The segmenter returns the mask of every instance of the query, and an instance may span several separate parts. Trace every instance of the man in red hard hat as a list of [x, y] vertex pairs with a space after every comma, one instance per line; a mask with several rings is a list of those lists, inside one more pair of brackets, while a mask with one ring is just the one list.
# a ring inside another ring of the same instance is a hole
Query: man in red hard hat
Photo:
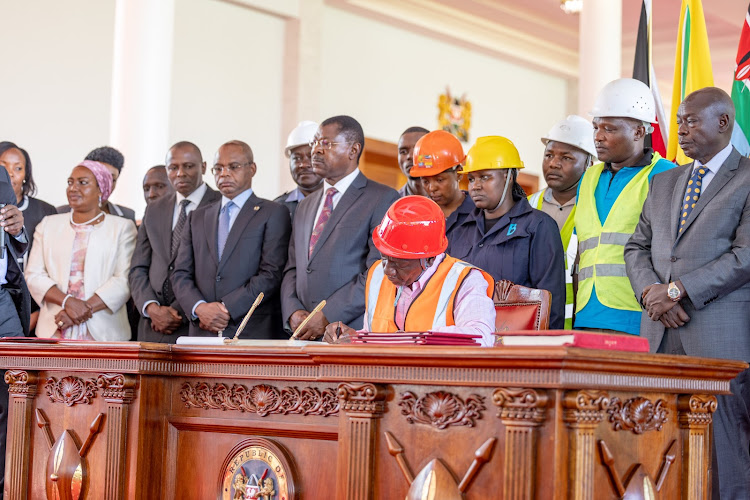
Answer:
[[[482, 335], [481, 344], [488, 347], [494, 345], [495, 311], [492, 296], [494, 281], [490, 275], [478, 268], [444, 253], [448, 243], [445, 233], [445, 219], [440, 208], [435, 202], [421, 196], [407, 196], [394, 202], [388, 210], [381, 223], [373, 232], [373, 242], [383, 257], [371, 266], [368, 272], [365, 291], [364, 331], [391, 333], [399, 331], [420, 332], [431, 331]], [[355, 330], [339, 322], [328, 324], [324, 339], [329, 343], [344, 342]]]
[[460, 189], [459, 184], [462, 175], [458, 173], [465, 157], [460, 141], [450, 133], [443, 130], [437, 130], [429, 133], [418, 140], [414, 148], [414, 165], [410, 172], [411, 176], [421, 180], [423, 189], [431, 200], [438, 204], [446, 219], [446, 236], [450, 242], [453, 230], [461, 224], [475, 208], [474, 203], [468, 193]]

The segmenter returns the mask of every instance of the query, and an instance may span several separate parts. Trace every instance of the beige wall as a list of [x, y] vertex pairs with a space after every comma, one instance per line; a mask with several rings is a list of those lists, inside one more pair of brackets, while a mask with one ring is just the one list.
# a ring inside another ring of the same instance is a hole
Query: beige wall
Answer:
[[[312, 76], [319, 81], [296, 94], [312, 102], [285, 102], [284, 86], [295, 69], [284, 62], [285, 44], [290, 44], [290, 19], [296, 16], [295, 4], [286, 2], [287, 9], [274, 12], [259, 0], [236, 2], [216, 0], [175, 0], [173, 62], [164, 72], [171, 75], [169, 143], [185, 139], [199, 144], [210, 167], [214, 153], [221, 143], [234, 138], [247, 141], [255, 151], [258, 172], [254, 186], [259, 195], [271, 199], [292, 185], [282, 156], [287, 130], [282, 130], [283, 120], [290, 121], [289, 110], [318, 109], [321, 116], [293, 116], [291, 120], [322, 119], [335, 114], [350, 114], [360, 120], [368, 137], [394, 142], [408, 125], [437, 126], [437, 98], [448, 84], [454, 93], [466, 93], [473, 105], [471, 141], [482, 135], [504, 135], [515, 141], [530, 172], [539, 174], [542, 150], [539, 138], [556, 121], [566, 115], [570, 91], [565, 80], [395, 26], [368, 19], [314, 0], [321, 11], [314, 37], [304, 38], [305, 63], [320, 73], [295, 75], [301, 86]], [[4, 24], [0, 41], [12, 58], [0, 85], [5, 102], [0, 128], [0, 139], [14, 141], [29, 150], [34, 163], [39, 197], [57, 205], [65, 203], [65, 180], [73, 165], [94, 147], [108, 143], [113, 55], [114, 0], [38, 0], [31, 2], [1, 0]], [[113, 198], [142, 212], [145, 203], [136, 187], [146, 169], [165, 160], [161, 154], [146, 166], [127, 163], [128, 151], [124, 151], [129, 188], [120, 188]], [[316, 22], [302, 17], [299, 22]], [[213, 184], [210, 172], [205, 179]]]
[[65, 190], [66, 180], [72, 169], [90, 150], [107, 142], [109, 135], [110, 101], [113, 47], [114, 2], [98, 0], [74, 0], [62, 2], [51, 0], [27, 1], [1, 0], [0, 5], [1, 20], [0, 41], [5, 60], [0, 85], [3, 105], [0, 120], [0, 140], [9, 140], [30, 151], [39, 197], [57, 205], [66, 203]]

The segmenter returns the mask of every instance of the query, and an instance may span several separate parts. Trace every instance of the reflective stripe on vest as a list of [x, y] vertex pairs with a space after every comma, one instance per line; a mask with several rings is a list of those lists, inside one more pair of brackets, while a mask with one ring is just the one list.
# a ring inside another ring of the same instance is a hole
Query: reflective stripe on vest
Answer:
[[604, 168], [604, 163], [599, 163], [589, 168], [582, 178], [577, 205], [575, 226], [579, 241], [580, 257], [578, 279], [577, 311], [581, 310], [588, 302], [595, 287], [597, 299], [605, 306], [614, 309], [632, 311], [642, 311], [626, 273], [624, 257], [624, 246], [632, 235], [638, 223], [644, 202], [648, 193], [648, 176], [661, 157], [656, 151], [649, 166], [644, 167], [628, 183], [618, 197], [602, 226], [596, 206], [595, 191]]
[[[412, 302], [407, 312], [404, 328], [405, 331], [427, 331], [442, 327], [455, 325], [453, 309], [456, 294], [464, 279], [473, 268], [481, 271], [488, 284], [486, 294], [491, 298], [494, 288], [494, 280], [489, 274], [467, 263], [446, 255], [419, 295]], [[370, 330], [376, 332], [396, 332], [398, 328], [395, 322], [396, 306], [395, 301], [397, 288], [385, 277], [382, 261], [378, 260], [373, 264], [368, 272], [366, 287], [366, 313]]]
[[[578, 238], [573, 232], [575, 224], [575, 217], [576, 207], [574, 206], [560, 231], [561, 238], [565, 252], [565, 267], [566, 289], [565, 314], [565, 329], [573, 329], [573, 312], [574, 296], [572, 282], [572, 269], [578, 249]], [[541, 211], [543, 206], [544, 194], [547, 188], [545, 188], [527, 197], [531, 206]]]

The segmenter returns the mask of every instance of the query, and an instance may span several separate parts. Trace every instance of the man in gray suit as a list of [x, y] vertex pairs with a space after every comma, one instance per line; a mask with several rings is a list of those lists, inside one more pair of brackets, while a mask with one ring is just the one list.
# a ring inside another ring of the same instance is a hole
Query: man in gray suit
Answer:
[[[653, 178], [638, 226], [626, 246], [624, 255], [631, 284], [644, 308], [640, 332], [649, 340], [652, 351], [666, 353], [750, 361], [750, 159], [744, 158], [730, 144], [735, 113], [731, 98], [722, 90], [712, 87], [692, 92], [681, 104], [677, 113], [677, 131], [681, 148], [694, 162], [657, 175]], [[731, 499], [750, 498], [750, 373], [746, 370], [730, 383], [731, 396], [718, 396], [718, 408], [714, 416], [714, 456], [718, 474], [714, 474], [714, 498]]]
[[291, 223], [288, 210], [282, 205], [257, 197], [252, 190], [252, 181], [256, 168], [251, 148], [242, 141], [231, 141], [221, 146], [216, 154], [212, 171], [222, 196], [220, 200], [197, 209], [191, 213], [182, 235], [172, 279], [174, 293], [182, 308], [191, 320], [190, 336], [212, 335], [222, 331], [225, 336], [232, 336], [257, 297], [263, 291], [264, 297], [240, 337], [258, 339], [287, 338], [282, 329], [279, 299], [279, 289], [287, 254]]
[[192, 143], [182, 140], [169, 149], [166, 159], [166, 169], [169, 182], [174, 188], [173, 192], [152, 202], [147, 208], [138, 233], [137, 243], [131, 262], [129, 281], [132, 296], [140, 316], [137, 337], [138, 341], [175, 343], [177, 337], [188, 334], [188, 322], [173, 293], [170, 280], [181, 237], [188, 215], [198, 208], [220, 199], [221, 195], [203, 182], [206, 166], [198, 147]]
[[311, 194], [301, 201], [295, 215], [293, 232], [289, 247], [289, 258], [285, 269], [281, 292], [283, 318], [293, 332], [323, 299], [327, 302], [323, 310], [310, 320], [299, 335], [299, 339], [320, 339], [328, 323], [338, 321], [358, 330], [363, 323], [366, 273], [371, 264], [380, 257], [372, 239], [372, 232], [380, 223], [389, 206], [399, 197], [395, 190], [366, 178], [357, 168], [364, 145], [364, 134], [361, 126], [354, 118], [342, 115], [327, 119], [320, 126], [312, 143], [312, 163], [314, 172], [324, 178], [323, 188]]

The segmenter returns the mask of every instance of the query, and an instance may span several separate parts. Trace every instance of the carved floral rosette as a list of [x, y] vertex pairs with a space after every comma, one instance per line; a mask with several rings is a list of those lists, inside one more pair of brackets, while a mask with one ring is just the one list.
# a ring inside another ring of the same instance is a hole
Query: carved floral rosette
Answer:
[[429, 425], [441, 430], [451, 426], [468, 426], [473, 427], [475, 424], [474, 419], [481, 419], [481, 412], [485, 409], [483, 397], [475, 394], [468, 396], [466, 401], [454, 394], [444, 391], [430, 392], [419, 398], [412, 392], [407, 391], [401, 395], [399, 403], [401, 407], [401, 412], [409, 423], [419, 423]]
[[659, 399], [654, 403], [649, 399], [641, 397], [632, 398], [623, 403], [619, 398], [614, 397], [611, 400], [607, 409], [609, 416], [609, 421], [613, 423], [613, 427], [615, 431], [621, 430], [630, 431], [636, 434], [641, 434], [645, 432], [653, 430], [660, 431], [663, 425], [668, 419], [668, 411], [664, 406], [666, 401]]
[[5, 373], [4, 379], [8, 387], [9, 394], [25, 395], [32, 398], [36, 393], [37, 383], [37, 376], [35, 372], [31, 373], [31, 374], [23, 370], [7, 370]]
[[497, 416], [505, 421], [523, 421], [529, 423], [539, 424], [545, 419], [545, 408], [549, 399], [546, 394], [538, 392], [532, 389], [519, 389], [501, 388], [494, 391], [493, 396], [493, 403], [499, 408]]
[[93, 379], [86, 380], [73, 376], [66, 376], [59, 380], [53, 377], [47, 378], [44, 388], [51, 402], [65, 403], [68, 407], [77, 404], [91, 404], [97, 393], [97, 386]]
[[329, 416], [339, 412], [339, 402], [334, 389], [320, 389], [308, 387], [301, 390], [296, 387], [285, 387], [280, 390], [272, 386], [263, 384], [253, 386], [248, 389], [245, 385], [234, 384], [231, 388], [222, 383], [217, 383], [212, 387], [203, 381], [192, 385], [185, 381], [180, 392], [180, 396], [186, 407], [209, 409], [231, 410], [251, 413], [255, 413], [262, 417], [272, 414], [295, 414]]

